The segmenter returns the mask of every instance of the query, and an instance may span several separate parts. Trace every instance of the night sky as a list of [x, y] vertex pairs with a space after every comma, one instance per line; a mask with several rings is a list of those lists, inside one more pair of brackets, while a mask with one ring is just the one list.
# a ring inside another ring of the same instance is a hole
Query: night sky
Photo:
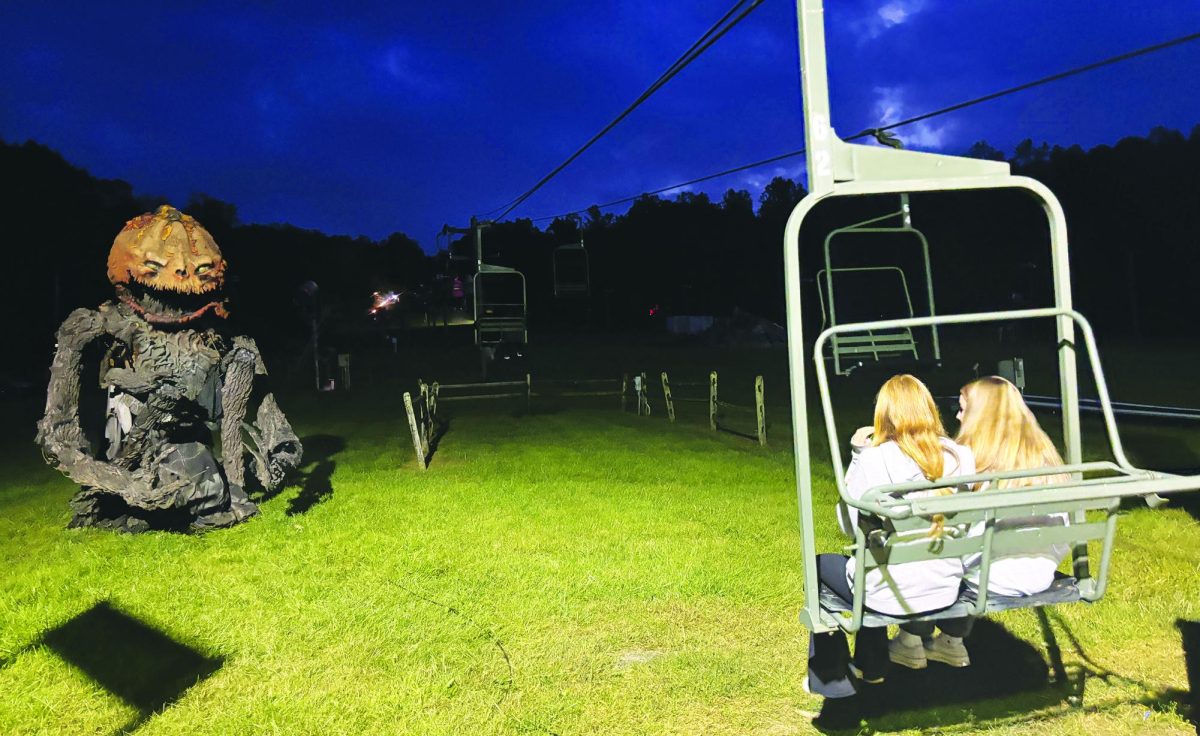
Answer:
[[[439, 226], [492, 210], [522, 193], [622, 110], [732, 4], [732, 0], [646, 3], [622, 0], [540, 3], [446, 0], [442, 2], [8, 3], [0, 13], [0, 135], [7, 142], [38, 140], [98, 177], [125, 179], [140, 194], [164, 194], [181, 206], [193, 191], [235, 203], [243, 223], [285, 222], [330, 233], [379, 237], [401, 230], [432, 250]], [[1138, 3], [1071, 0], [825, 0], [834, 126], [844, 135], [1120, 53], [1200, 30], [1200, 1], [1152, 0]], [[765, 4], [511, 216], [545, 217], [682, 181], [803, 147], [794, 2], [766, 0]], [[1189, 131], [1200, 119], [1200, 41], [897, 131], [909, 147], [960, 153], [980, 138], [1009, 153], [1020, 139], [1092, 146], [1163, 125]], [[730, 187], [757, 190], [774, 175], [801, 176], [800, 159], [706, 183], [700, 188], [717, 196]]]

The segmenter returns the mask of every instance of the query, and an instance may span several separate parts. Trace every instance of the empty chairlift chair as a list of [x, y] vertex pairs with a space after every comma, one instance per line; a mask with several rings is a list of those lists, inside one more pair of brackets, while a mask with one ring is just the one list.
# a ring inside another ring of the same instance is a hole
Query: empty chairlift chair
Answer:
[[[824, 239], [825, 267], [818, 272], [816, 279], [822, 313], [822, 327], [838, 325], [835, 301], [834, 274], [897, 274], [908, 317], [915, 316], [908, 280], [903, 269], [896, 266], [834, 267], [832, 263], [831, 247], [836, 237], [855, 234], [888, 235], [904, 235], [916, 240], [921, 249], [928, 314], [936, 315], [928, 242], [923, 233], [912, 226], [911, 211], [907, 193], [901, 193], [900, 210], [831, 231]], [[835, 335], [830, 342], [830, 353], [836, 375], [848, 375], [860, 361], [868, 356], [877, 361], [886, 356], [911, 354], [914, 360], [919, 359], [918, 347], [911, 327], [881, 331], [870, 331], [862, 335]], [[940, 365], [941, 351], [937, 325], [930, 328], [933, 359]], [[890, 220], [899, 219], [899, 224], [885, 224]]]
[[[802, 78], [810, 193], [796, 206], [785, 229], [784, 251], [787, 292], [789, 363], [805, 599], [800, 620], [814, 632], [894, 624], [895, 618], [865, 612], [862, 592], [866, 569], [880, 565], [981, 553], [980, 593], [963, 596], [956, 605], [915, 619], [932, 620], [1017, 607], [1102, 599], [1107, 583], [1119, 504], [1122, 498], [1141, 497], [1152, 507], [1162, 501], [1158, 494], [1200, 489], [1200, 476], [1177, 476], [1140, 469], [1130, 464], [1121, 444], [1091, 326], [1072, 306], [1065, 219], [1054, 193], [1036, 180], [1011, 175], [1007, 163], [855, 145], [839, 140], [830, 125], [825, 59], [822, 0], [799, 0]], [[887, 485], [872, 489], [855, 501], [847, 495], [840, 452], [842, 444], [830, 402], [828, 377], [822, 351], [833, 338], [860, 333], [961, 324], [1049, 319], [1056, 323], [1066, 466], [958, 477], [951, 480]], [[1040, 201], [1049, 223], [1055, 304], [1048, 308], [894, 319], [828, 326], [810, 346], [802, 332], [799, 233], [812, 208], [829, 198], [913, 192], [1001, 189], [1021, 189]], [[843, 503], [882, 520], [877, 530], [855, 529], [851, 552], [858, 561], [854, 600], [846, 601], [819, 587], [816, 560], [812, 473], [808, 434], [804, 357], [814, 360], [837, 490]], [[1074, 545], [1074, 577], [1041, 595], [1005, 599], [987, 593], [987, 576], [993, 556], [1041, 549], [1055, 541]], [[1082, 463], [1077, 365], [1078, 334], [1084, 339], [1114, 461]], [[1067, 474], [1068, 481], [1009, 489], [998, 488], [1000, 479]], [[917, 498], [914, 492], [988, 481], [987, 490]], [[1046, 527], [1022, 520], [1065, 512], [1073, 522], [1068, 526]], [[1099, 571], [1092, 574], [1085, 543], [1100, 541]], [[931, 518], [943, 514], [946, 532], [939, 540], [928, 537]], [[984, 533], [972, 536], [966, 532], [976, 522], [984, 522]]]
[[590, 276], [588, 255], [582, 240], [577, 243], [572, 243], [559, 246], [553, 251], [553, 264], [554, 294], [556, 298], [587, 298], [590, 294]]
[[476, 343], [480, 345], [491, 345], [503, 343], [524, 344], [528, 342], [526, 288], [524, 275], [515, 269], [482, 263], [474, 277], [474, 316], [476, 331]]

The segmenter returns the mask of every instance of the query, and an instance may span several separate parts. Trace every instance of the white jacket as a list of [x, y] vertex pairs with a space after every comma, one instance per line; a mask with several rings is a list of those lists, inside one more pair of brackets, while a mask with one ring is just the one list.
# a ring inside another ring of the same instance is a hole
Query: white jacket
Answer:
[[[875, 611], [892, 615], [906, 615], [936, 610], [949, 606], [956, 602], [964, 572], [962, 560], [951, 558], [912, 562], [875, 568], [867, 571], [865, 581], [865, 606]], [[923, 480], [924, 476], [916, 462], [906, 455], [893, 440], [878, 446], [856, 450], [846, 474], [846, 489], [850, 498], [859, 499], [870, 489], [877, 486]], [[974, 456], [970, 449], [943, 437], [945, 477], [975, 474]], [[853, 589], [856, 561], [851, 557], [846, 567], [848, 581]], [[848, 507], [850, 524], [857, 524], [858, 514], [856, 509]]]
[[[1070, 551], [1069, 544], [1049, 544], [1043, 548], [1021, 553], [993, 557], [990, 567], [987, 592], [1004, 596], [1019, 596], [1032, 595], [1046, 590], [1053, 583], [1055, 571]], [[1065, 512], [1050, 515], [997, 520], [996, 525], [998, 532], [1006, 527], [1051, 526], [1069, 525], [1069, 516]], [[982, 553], [967, 556], [964, 560], [965, 576], [970, 582], [978, 587]], [[970, 531], [971, 536], [981, 536], [984, 532], [984, 522], [975, 522]]]

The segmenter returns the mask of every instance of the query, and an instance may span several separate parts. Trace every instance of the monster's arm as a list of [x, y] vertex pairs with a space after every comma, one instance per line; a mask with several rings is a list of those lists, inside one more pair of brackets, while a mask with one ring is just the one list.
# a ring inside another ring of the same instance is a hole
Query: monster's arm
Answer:
[[240, 486], [244, 480], [241, 430], [244, 426], [251, 442], [248, 447], [255, 460], [253, 470], [260, 483], [269, 491], [281, 486], [287, 472], [299, 465], [303, 447], [272, 395], [268, 390], [259, 402], [253, 424], [244, 423], [256, 383], [265, 384], [266, 370], [260, 354], [252, 339], [237, 336], [234, 340], [234, 347], [226, 360], [227, 367], [222, 390], [223, 415], [222, 424], [222, 451], [227, 479]]
[[38, 424], [37, 442], [41, 445], [48, 462], [80, 485], [118, 494], [131, 504], [145, 508], [155, 508], [168, 503], [175, 488], [154, 488], [154, 478], [148, 471], [133, 472], [93, 458], [79, 421], [79, 405], [83, 350], [92, 342], [108, 334], [103, 316], [99, 312], [79, 308], [70, 314], [60, 327], [57, 334], [57, 347], [51, 370], [45, 414]]

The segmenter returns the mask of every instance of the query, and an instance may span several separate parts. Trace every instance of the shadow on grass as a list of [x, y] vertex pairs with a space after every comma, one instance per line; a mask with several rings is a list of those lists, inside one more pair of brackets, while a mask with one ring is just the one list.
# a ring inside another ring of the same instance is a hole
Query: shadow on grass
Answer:
[[970, 667], [959, 669], [932, 662], [925, 670], [909, 670], [893, 665], [885, 683], [866, 686], [858, 696], [843, 699], [827, 700], [813, 724], [824, 733], [862, 732], [862, 721], [868, 722], [867, 732], [883, 730], [925, 729], [961, 723], [966, 720], [994, 719], [1042, 708], [1063, 701], [1064, 692], [1050, 687], [1047, 664], [1035, 648], [1014, 636], [998, 624], [986, 619], [978, 619], [967, 642], [972, 662]]
[[[1116, 681], [1135, 686], [1147, 695], [1135, 701], [1158, 711], [1178, 711], [1200, 732], [1200, 704], [1197, 697], [1197, 684], [1200, 679], [1200, 622], [1176, 621], [1182, 635], [1190, 692], [1155, 686], [1117, 674], [1092, 659], [1061, 617], [1040, 607], [1036, 611], [1049, 659], [1048, 663], [1034, 647], [1008, 633], [1001, 625], [979, 618], [967, 642], [972, 662], [969, 668], [955, 669], [931, 662], [927, 669], [915, 671], [893, 666], [885, 683], [866, 687], [856, 697], [826, 701], [813, 725], [825, 733], [867, 733], [913, 729], [922, 730], [971, 722], [1024, 720], [1036, 711], [1065, 702], [1074, 707], [1082, 707], [1088, 680]], [[1055, 629], [1060, 630], [1084, 665], [1068, 668], [1064, 665]]]
[[1186, 670], [1189, 684], [1189, 692], [1184, 695], [1184, 701], [1188, 707], [1187, 717], [1200, 736], [1200, 622], [1180, 619], [1175, 622], [1181, 633]]
[[313, 435], [302, 439], [305, 464], [302, 469], [303, 476], [298, 480], [302, 490], [289, 502], [286, 513], [289, 517], [305, 513], [331, 496], [334, 491], [331, 480], [336, 464], [332, 458], [346, 448], [346, 444], [343, 438], [331, 435]]
[[24, 651], [44, 645], [65, 662], [82, 672], [99, 686], [136, 710], [138, 715], [117, 730], [113, 734], [129, 733], [137, 729], [152, 716], [179, 700], [192, 686], [214, 674], [224, 663], [224, 657], [210, 657], [175, 640], [159, 630], [120, 610], [107, 601], [102, 601], [61, 625], [46, 631]]

